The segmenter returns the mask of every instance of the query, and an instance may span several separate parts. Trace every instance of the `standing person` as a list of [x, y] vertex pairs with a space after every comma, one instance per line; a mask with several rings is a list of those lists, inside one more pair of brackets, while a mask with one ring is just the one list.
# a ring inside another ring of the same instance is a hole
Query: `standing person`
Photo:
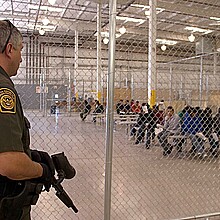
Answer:
[[[5, 20], [0, 22], [0, 135], [0, 213], [0, 219], [9, 220], [30, 220], [30, 204], [27, 202], [30, 195], [26, 195], [26, 197], [19, 201], [16, 200], [16, 196], [22, 192], [27, 181], [27, 180], [34, 179], [45, 184], [45, 189], [49, 191], [51, 180], [55, 172], [52, 166], [49, 155], [45, 152], [45, 159], [40, 158], [41, 163], [34, 162], [31, 158], [31, 152], [29, 146], [30, 141], [28, 128], [30, 123], [25, 119], [20, 100], [10, 77], [17, 75], [17, 71], [22, 60], [21, 57], [21, 52], [23, 47], [22, 40], [22, 36], [18, 29], [8, 20]], [[10, 206], [6, 204], [9, 197], [11, 201]]]
[[138, 144], [143, 140], [146, 128], [146, 125], [145, 125], [147, 122], [148, 110], [147, 105], [146, 103], [142, 103], [142, 105], [141, 112], [140, 112], [138, 117], [137, 122], [131, 130], [131, 134], [130, 135], [134, 137], [135, 137], [135, 136], [137, 132], [137, 138], [135, 142], [135, 144]]

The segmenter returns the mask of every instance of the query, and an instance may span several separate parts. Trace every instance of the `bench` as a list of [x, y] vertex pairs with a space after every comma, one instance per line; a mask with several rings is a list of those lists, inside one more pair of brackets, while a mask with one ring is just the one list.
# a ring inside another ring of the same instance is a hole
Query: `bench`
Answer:
[[104, 124], [104, 120], [106, 116], [106, 114], [104, 113], [90, 113], [91, 116], [93, 121], [95, 120], [93, 119], [97, 120], [97, 118], [100, 122], [101, 125], [102, 121]]
[[138, 115], [131, 114], [133, 115], [127, 114], [129, 115], [118, 115], [114, 117], [114, 121], [115, 129], [116, 131], [116, 125], [126, 125], [126, 133], [129, 134], [129, 132], [132, 124], [133, 125], [137, 123]]

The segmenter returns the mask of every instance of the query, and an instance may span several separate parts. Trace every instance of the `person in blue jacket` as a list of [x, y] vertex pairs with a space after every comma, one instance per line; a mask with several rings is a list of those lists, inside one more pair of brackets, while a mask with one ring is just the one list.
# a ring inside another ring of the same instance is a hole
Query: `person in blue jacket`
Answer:
[[183, 118], [182, 127], [182, 133], [185, 135], [189, 136], [190, 139], [192, 143], [192, 148], [190, 149], [190, 153], [193, 154], [199, 153], [198, 154], [198, 155], [202, 155], [204, 152], [204, 145], [205, 139], [203, 138], [202, 131], [203, 127], [202, 125], [202, 121], [197, 108], [190, 108], [185, 114]]

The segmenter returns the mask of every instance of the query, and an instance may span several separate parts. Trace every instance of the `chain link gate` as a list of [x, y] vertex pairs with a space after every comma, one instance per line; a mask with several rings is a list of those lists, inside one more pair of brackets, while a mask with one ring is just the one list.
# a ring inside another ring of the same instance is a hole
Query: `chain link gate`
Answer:
[[[71, 1], [57, 0], [54, 5], [44, 1], [2, 1], [1, 19], [7, 18], [22, 31], [24, 38], [23, 60], [17, 76], [13, 78], [24, 108], [25, 114], [31, 122], [31, 147], [46, 151], [51, 154], [64, 151], [71, 163], [76, 168], [77, 174], [72, 180], [65, 180], [62, 184], [80, 211], [76, 215], [56, 198], [52, 189], [50, 193], [42, 193], [37, 205], [32, 208], [32, 216], [33, 220], [44, 219], [74, 219], [99, 220], [104, 219], [104, 201], [111, 202], [111, 210], [107, 218], [117, 220], [128, 220], [201, 219], [216, 220], [220, 218], [219, 195], [219, 159], [216, 154], [212, 154], [219, 144], [219, 82], [219, 47], [219, 14], [220, 2], [216, 0], [147, 0], [118, 0], [116, 18], [116, 28], [114, 98], [114, 116], [111, 197], [105, 197], [106, 158], [106, 147], [107, 114], [107, 100], [109, 76], [109, 63], [108, 44], [112, 42], [109, 32], [111, 28], [109, 20], [110, 3], [103, 0], [101, 5], [96, 1], [75, 0]], [[196, 111], [201, 128], [200, 143], [191, 151], [196, 136], [183, 134], [182, 130], [163, 140], [158, 138], [167, 115], [167, 106], [172, 106], [181, 117], [181, 124], [187, 123], [186, 118]], [[105, 111], [97, 111], [95, 100], [99, 100]], [[210, 123], [207, 107], [211, 108], [214, 121]], [[154, 117], [148, 116], [152, 110], [158, 119], [154, 124]], [[187, 112], [181, 113], [185, 106], [194, 107]], [[171, 153], [164, 147], [164, 143], [173, 148]], [[138, 107], [131, 107], [131, 102], [139, 101]], [[137, 124], [141, 111], [146, 113]], [[149, 128], [149, 124], [153, 126], [157, 124], [155, 131]], [[49, 19], [49, 24], [42, 24], [45, 18]], [[200, 145], [205, 147], [200, 153]], [[85, 106], [91, 106], [86, 112]], [[82, 119], [79, 113], [84, 113]], [[150, 106], [142, 105], [147, 102]]]

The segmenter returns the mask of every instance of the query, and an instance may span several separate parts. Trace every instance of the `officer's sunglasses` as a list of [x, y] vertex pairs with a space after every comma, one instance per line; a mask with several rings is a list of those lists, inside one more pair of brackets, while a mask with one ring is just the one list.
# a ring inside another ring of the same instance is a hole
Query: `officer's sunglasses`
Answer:
[[8, 44], [12, 34], [12, 29], [13, 31], [14, 26], [9, 20], [5, 20], [3, 21], [7, 22], [8, 25], [10, 29], [10, 33], [3, 48], [2, 50], [2, 54], [4, 52]]

